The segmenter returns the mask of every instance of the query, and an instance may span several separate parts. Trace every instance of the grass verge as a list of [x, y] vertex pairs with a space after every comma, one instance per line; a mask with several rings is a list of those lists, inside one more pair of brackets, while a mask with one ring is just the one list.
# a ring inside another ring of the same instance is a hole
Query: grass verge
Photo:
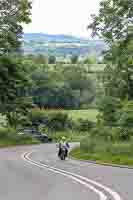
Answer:
[[132, 156], [124, 155], [113, 155], [107, 152], [89, 153], [84, 152], [79, 148], [81, 147], [77, 147], [70, 152], [70, 156], [72, 156], [74, 158], [82, 160], [89, 160], [96, 161], [96, 163], [102, 163], [115, 164], [120, 165], [133, 166], [133, 158]]
[[0, 128], [0, 147], [6, 147], [18, 145], [24, 145], [37, 144], [41, 143], [39, 141], [35, 139], [28, 135], [18, 135], [14, 129], [8, 128]]
[[37, 140], [33, 139], [28, 140], [26, 139], [27, 140], [22, 140], [18, 142], [14, 141], [16, 140], [3, 139], [5, 140], [0, 140], [0, 148], [7, 147], [15, 146], [24, 145], [40, 144], [41, 143]]

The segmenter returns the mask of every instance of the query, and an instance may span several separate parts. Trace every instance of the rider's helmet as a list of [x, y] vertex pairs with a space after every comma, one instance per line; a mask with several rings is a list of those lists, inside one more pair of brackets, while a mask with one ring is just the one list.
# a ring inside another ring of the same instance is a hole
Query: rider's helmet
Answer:
[[64, 142], [66, 139], [66, 137], [63, 136], [62, 139]]

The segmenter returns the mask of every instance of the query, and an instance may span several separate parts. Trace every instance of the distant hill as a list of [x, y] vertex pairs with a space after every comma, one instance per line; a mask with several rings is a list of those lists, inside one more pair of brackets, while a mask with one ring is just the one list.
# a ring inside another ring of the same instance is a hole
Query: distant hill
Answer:
[[41, 54], [50, 55], [61, 56], [65, 57], [74, 54], [74, 55], [83, 56], [87, 55], [93, 52], [95, 52], [98, 58], [99, 57], [100, 57], [102, 53], [102, 51], [106, 49], [106, 47], [105, 43], [101, 40], [89, 40], [72, 36], [59, 34], [60, 35], [53, 35], [42, 33], [25, 33], [23, 37], [23, 41], [24, 41], [23, 49], [25, 54]]
[[61, 42], [62, 40], [62, 42], [67, 41], [75, 41], [73, 42], [78, 41], [79, 41], [82, 39], [72, 36], [60, 34], [58, 35], [53, 35], [42, 33], [25, 33], [24, 36], [24, 40], [31, 40], [38, 41], [42, 40], [50, 42], [53, 41]]

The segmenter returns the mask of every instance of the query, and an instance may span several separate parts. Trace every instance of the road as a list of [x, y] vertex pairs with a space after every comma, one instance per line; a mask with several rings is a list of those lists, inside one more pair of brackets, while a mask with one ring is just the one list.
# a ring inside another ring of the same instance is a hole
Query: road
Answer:
[[65, 161], [60, 161], [57, 157], [57, 150], [55, 144], [42, 144], [44, 145], [30, 146], [25, 146], [1, 149], [0, 152], [0, 200], [56, 200], [75, 200], [73, 199], [80, 200], [133, 200], [133, 191], [132, 187], [133, 175], [133, 170], [129, 169], [125, 169], [113, 167], [103, 166], [98, 165], [90, 163], [68, 159]]

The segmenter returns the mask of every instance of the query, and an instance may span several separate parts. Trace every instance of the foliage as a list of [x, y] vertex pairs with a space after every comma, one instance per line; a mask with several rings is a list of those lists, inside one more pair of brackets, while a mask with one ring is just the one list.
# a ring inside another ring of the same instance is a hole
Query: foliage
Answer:
[[117, 98], [115, 98], [111, 96], [105, 96], [102, 98], [101, 99], [98, 104], [98, 109], [102, 115], [101, 116], [103, 120], [103, 122], [107, 125], [115, 125], [117, 122], [120, 116], [120, 110], [122, 107], [121, 101]]
[[66, 69], [66, 67], [61, 65], [61, 66], [58, 64], [54, 65], [52, 69], [50, 68], [53, 66], [47, 66], [42, 65], [37, 68], [31, 72], [31, 77], [33, 85], [31, 89], [31, 96], [33, 96], [33, 102], [38, 105], [39, 108], [58, 108], [71, 109], [75, 109], [80, 108], [83, 104], [87, 104], [87, 105], [92, 102], [95, 97], [95, 86], [93, 82], [86, 72], [82, 67], [78, 65], [74, 66], [70, 66], [70, 64]]
[[49, 117], [47, 124], [48, 128], [52, 131], [59, 131], [63, 130], [68, 129], [71, 127], [71, 120], [69, 119], [67, 114], [65, 113], [51, 113], [50, 112]]
[[[103, 83], [104, 91], [106, 96], [111, 96], [116, 98], [120, 98], [122, 101], [126, 98], [127, 98], [128, 89], [127, 84], [126, 77], [127, 79], [125, 72], [118, 69], [115, 64], [113, 65], [108, 64], [104, 70], [103, 82], [104, 84]], [[114, 60], [113, 58], [112, 62]], [[116, 76], [117, 74], [117, 78]]]
[[49, 56], [48, 61], [49, 64], [55, 64], [56, 62], [56, 57], [54, 56]]
[[0, 147], [10, 146], [15, 145], [30, 144], [39, 144], [39, 141], [36, 140], [31, 138], [31, 136], [27, 135], [18, 135], [14, 129], [10, 128], [0, 128]]
[[61, 111], [56, 111], [46, 112], [45, 110], [33, 109], [31, 113], [31, 119], [33, 126], [34, 124], [38, 126], [41, 124], [47, 127], [49, 131], [60, 131], [65, 130], [71, 128], [72, 122], [70, 118], [69, 118], [67, 113], [59, 112]]
[[[133, 142], [132, 140], [128, 141], [116, 141], [108, 140], [108, 143], [107, 140], [103, 137], [102, 137], [99, 135], [93, 137], [90, 135], [88, 135], [81, 139], [80, 148], [77, 148], [72, 151], [71, 155], [77, 158], [84, 159], [96, 160], [97, 162], [99, 161], [108, 163], [112, 163], [129, 165], [133, 165], [133, 158], [132, 160], [133, 152]], [[108, 130], [107, 133], [109, 132]]]
[[93, 22], [89, 25], [89, 28], [91, 28], [93, 32], [92, 31], [93, 35], [97, 35], [96, 34], [105, 38], [109, 41], [119, 40], [122, 38], [125, 40], [131, 34], [132, 20], [133, 12], [132, 8], [133, 6], [133, 2], [129, 0], [125, 1], [121, 0], [120, 1], [110, 0], [102, 0], [100, 4], [100, 11], [98, 16], [94, 15], [92, 15]]
[[[124, 99], [127, 95], [129, 99], [133, 99], [132, 90], [133, 82], [131, 76], [132, 78], [132, 74], [131, 72], [133, 56], [131, 52], [132, 52], [133, 48], [133, 14], [133, 2], [129, 0], [125, 1], [121, 0], [120, 1], [110, 0], [103, 0], [100, 4], [100, 8], [99, 13], [96, 17], [96, 15], [92, 15], [92, 22], [89, 26], [92, 30], [92, 32], [93, 36], [98, 35], [108, 42], [109, 46], [109, 48], [107, 52], [105, 52], [105, 59], [107, 63], [112, 64], [115, 66], [115, 67], [112, 74], [111, 80], [109, 80], [109, 84], [108, 87], [114, 89], [114, 91], [116, 87], [120, 98]], [[124, 86], [124, 93], [119, 90], [123, 90], [123, 84]], [[116, 95], [116, 91], [115, 94], [111, 94], [112, 96]]]
[[41, 54], [34, 56], [31, 57], [31, 61], [32, 61], [36, 64], [42, 64], [47, 65], [48, 63], [48, 57]]
[[127, 101], [129, 102], [125, 103], [124, 107], [123, 107], [121, 116], [119, 122], [119, 123], [121, 127], [130, 128], [128, 129], [133, 128], [133, 101]]
[[132, 100], [133, 98], [133, 69], [132, 71], [133, 55], [132, 53], [133, 49], [133, 2], [129, 0], [125, 1], [121, 0], [120, 1], [112, 0], [102, 0], [100, 4], [100, 9], [98, 15], [92, 15], [92, 22], [89, 26], [92, 30], [92, 35], [94, 36], [98, 35], [108, 43], [108, 50], [104, 52], [104, 59], [107, 64], [105, 71], [103, 80], [105, 97], [104, 97], [99, 105], [99, 109], [101, 113], [98, 123], [104, 125], [119, 125], [120, 127], [115, 128], [110, 132], [108, 129], [108, 134], [111, 135], [113, 140], [130, 140], [132, 133], [132, 106], [129, 106], [130, 103], [125, 102], [125, 99]]
[[97, 112], [96, 110], [64, 110], [60, 109], [56, 110], [41, 110], [37, 108], [36, 109], [32, 109], [30, 120], [31, 120], [33, 125], [37, 125], [38, 127], [41, 123], [43, 125], [44, 129], [44, 130], [48, 128], [50, 132], [52, 129], [54, 132], [60, 130], [58, 131], [66, 130], [70, 131], [71, 130], [78, 133], [78, 132], [82, 132], [81, 134], [87, 133], [89, 131], [95, 126], [95, 124]]
[[72, 55], [71, 58], [71, 63], [73, 64], [77, 64], [78, 62], [78, 56], [76, 55]]
[[[27, 0], [2, 0], [0, 3], [0, 59], [0, 86], [1, 84], [0, 91], [0, 112], [7, 117], [9, 125], [16, 127], [17, 125], [22, 120], [21, 116], [22, 114], [23, 120], [26, 115], [28, 107], [26, 106], [30, 103], [24, 98], [26, 95], [26, 91], [29, 83], [28, 80], [28, 76], [25, 68], [20, 59], [15, 56], [16, 52], [19, 53], [21, 44], [22, 32], [22, 23], [30, 23], [30, 15], [31, 3]], [[24, 97], [22, 98], [19, 97]]]
[[31, 106], [31, 102], [33, 101], [30, 101], [25, 97], [27, 89], [28, 86], [29, 88], [29, 82], [26, 70], [22, 63], [20, 59], [18, 59], [15, 57], [1, 56], [0, 59], [0, 75], [1, 73], [0, 80], [1, 84], [0, 91], [0, 111], [2, 114], [7, 116], [8, 121], [11, 126], [14, 125], [16, 128], [16, 126], [21, 120], [19, 119], [21, 119], [20, 115], [25, 116], [28, 110], [29, 106]]
[[90, 55], [84, 59], [84, 64], [96, 64], [97, 62], [96, 55], [94, 54], [92, 54]]
[[95, 151], [94, 153], [86, 152], [82, 151], [82, 149], [77, 147], [78, 148], [73, 149], [70, 155], [74, 158], [85, 160], [92, 160], [99, 164], [103, 164], [103, 163], [107, 165], [110, 164], [122, 165], [133, 166], [132, 151], [132, 142], [131, 144], [125, 143], [118, 143], [114, 145], [106, 145], [106, 149], [103, 143], [102, 142], [100, 146], [99, 144], [99, 148], [103, 150], [101, 151]]
[[95, 124], [96, 120], [96, 117], [98, 113], [99, 112], [95, 109], [79, 110], [72, 110], [56, 109], [41, 109], [41, 110], [37, 108], [32, 109], [32, 112], [31, 113], [34, 120], [37, 116], [38, 119], [40, 115], [40, 118], [43, 118], [43, 115], [47, 116], [51, 113], [64, 113], [68, 115], [71, 120], [72, 118], [72, 121], [77, 122], [77, 124], [80, 119], [84, 120], [88, 120], [94, 122]]
[[0, 11], [1, 15], [0, 20], [0, 49], [1, 53], [6, 53], [13, 52], [18, 50], [21, 44], [20, 38], [21, 40], [22, 36], [22, 23], [29, 23], [30, 21], [30, 15], [31, 3], [27, 0], [1, 0], [0, 3]]
[[128, 102], [124, 102], [124, 104], [123, 108], [121, 112], [121, 115], [119, 120], [119, 124], [121, 128], [121, 138], [124, 140], [128, 140], [132, 137], [130, 136], [133, 136], [133, 102], [131, 101], [126, 101]]
[[78, 130], [78, 131], [85, 132], [89, 131], [93, 128], [95, 127], [95, 123], [87, 119], [82, 119], [82, 118], [78, 120], [78, 128], [77, 126]]

